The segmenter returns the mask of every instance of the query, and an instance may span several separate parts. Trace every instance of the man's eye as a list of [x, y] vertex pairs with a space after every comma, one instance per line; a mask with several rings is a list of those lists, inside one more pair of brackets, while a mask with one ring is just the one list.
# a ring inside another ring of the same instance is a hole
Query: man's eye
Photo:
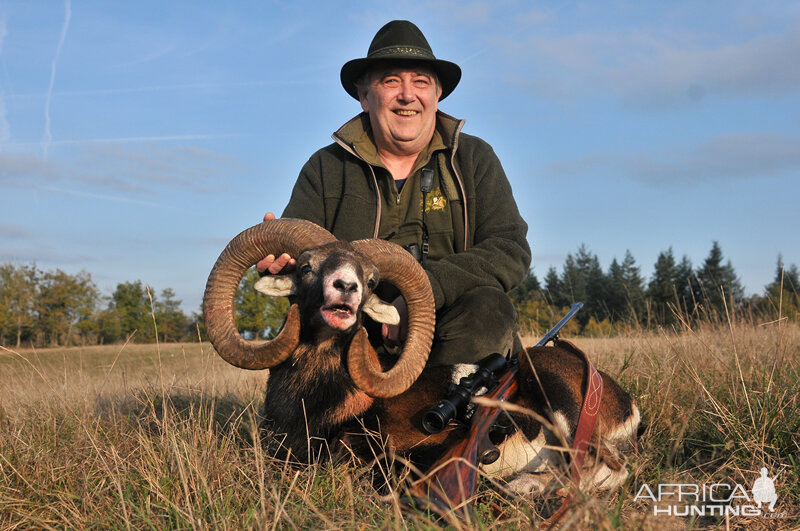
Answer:
[[304, 274], [304, 275], [312, 272], [312, 267], [308, 264], [306, 264], [301, 267], [301, 273]]

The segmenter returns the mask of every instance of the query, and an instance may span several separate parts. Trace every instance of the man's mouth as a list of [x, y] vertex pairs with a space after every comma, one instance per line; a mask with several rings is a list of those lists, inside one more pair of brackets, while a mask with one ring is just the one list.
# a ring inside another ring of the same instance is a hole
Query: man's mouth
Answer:
[[419, 114], [419, 111], [413, 110], [399, 109], [394, 111], [396, 115], [397, 114], [401, 116], [413, 116]]

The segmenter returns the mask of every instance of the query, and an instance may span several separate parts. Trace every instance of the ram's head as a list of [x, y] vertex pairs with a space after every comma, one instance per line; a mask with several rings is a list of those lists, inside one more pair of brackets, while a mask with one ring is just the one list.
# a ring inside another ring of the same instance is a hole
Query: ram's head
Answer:
[[[279, 219], [264, 222], [242, 232], [232, 240], [221, 254], [208, 279], [203, 304], [206, 327], [211, 343], [222, 357], [231, 364], [246, 369], [263, 369], [276, 366], [290, 358], [300, 342], [301, 332], [313, 341], [322, 341], [332, 335], [343, 335], [350, 339], [346, 362], [354, 383], [372, 397], [390, 397], [404, 392], [418, 377], [425, 365], [432, 340], [435, 318], [433, 296], [426, 274], [411, 255], [395, 244], [380, 240], [362, 240], [349, 243], [337, 241], [329, 232], [314, 224], [303, 220]], [[292, 302], [284, 327], [274, 340], [258, 344], [246, 341], [240, 336], [234, 321], [233, 302], [236, 288], [247, 269], [265, 256], [285, 252], [296, 258], [296, 266], [291, 273], [265, 276], [255, 284], [258, 290], [271, 295], [289, 297]], [[361, 323], [362, 311], [377, 321], [393, 324], [399, 319], [395, 310], [372, 293], [380, 280], [396, 285], [408, 304], [408, 336], [402, 353], [394, 366], [384, 373]]]

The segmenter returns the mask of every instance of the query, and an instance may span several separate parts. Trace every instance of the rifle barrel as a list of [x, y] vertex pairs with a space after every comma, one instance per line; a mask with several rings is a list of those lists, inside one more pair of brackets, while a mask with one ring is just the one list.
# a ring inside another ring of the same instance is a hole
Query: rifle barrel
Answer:
[[555, 325], [551, 328], [535, 346], [544, 346], [549, 342], [557, 337], [559, 332], [567, 322], [571, 320], [574, 315], [585, 305], [581, 302], [576, 302], [571, 305], [569, 312]]

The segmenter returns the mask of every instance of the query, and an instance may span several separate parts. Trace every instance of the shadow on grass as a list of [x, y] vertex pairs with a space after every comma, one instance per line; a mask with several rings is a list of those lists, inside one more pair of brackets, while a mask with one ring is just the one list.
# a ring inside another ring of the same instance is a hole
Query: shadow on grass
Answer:
[[205, 393], [180, 390], [172, 390], [163, 395], [158, 391], [138, 390], [123, 397], [97, 397], [96, 408], [99, 417], [110, 422], [119, 422], [120, 419], [152, 435], [160, 435], [173, 431], [183, 432], [200, 431], [204, 432], [212, 431], [218, 439], [232, 439], [236, 444], [246, 447], [251, 447], [258, 436], [257, 427], [261, 419], [259, 412], [260, 405], [256, 399], [246, 399], [241, 396], [229, 393], [218, 396], [211, 396]]

